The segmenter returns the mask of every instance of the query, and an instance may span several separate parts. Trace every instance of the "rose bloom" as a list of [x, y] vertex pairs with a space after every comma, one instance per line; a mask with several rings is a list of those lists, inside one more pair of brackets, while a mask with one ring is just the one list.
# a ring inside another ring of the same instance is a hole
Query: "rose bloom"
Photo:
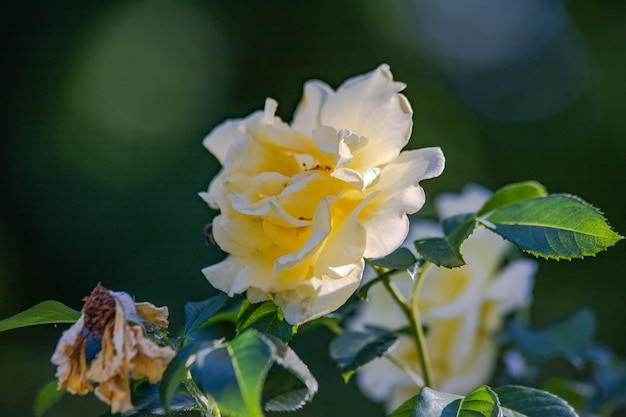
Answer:
[[157, 330], [168, 326], [168, 311], [166, 306], [158, 308], [150, 303], [135, 303], [127, 293], [110, 291], [99, 284], [86, 299], [80, 318], [77, 322], [64, 332], [51, 359], [52, 363], [57, 366], [58, 389], [66, 388], [69, 393], [83, 395], [95, 389], [96, 397], [110, 405], [112, 414], [127, 412], [134, 408], [131, 402], [130, 377], [136, 380], [146, 378], [151, 383], [158, 382], [169, 362], [175, 354], [174, 350], [166, 346], [160, 346], [145, 335], [144, 326], [150, 326]]
[[341, 306], [358, 287], [364, 270], [364, 257], [383, 257], [399, 247], [407, 236], [409, 224], [406, 214], [416, 212], [423, 206], [425, 197], [419, 181], [440, 175], [444, 167], [444, 156], [439, 148], [400, 151], [408, 142], [412, 126], [412, 110], [405, 96], [399, 93], [406, 85], [394, 81], [387, 65], [383, 65], [370, 73], [350, 79], [334, 91], [320, 80], [305, 83], [303, 96], [290, 125], [274, 115], [278, 104], [270, 98], [265, 102], [265, 109], [242, 119], [229, 120], [214, 129], [202, 143], [224, 166], [202, 197], [212, 208], [221, 210], [212, 223], [212, 238], [229, 256], [219, 263], [204, 269], [203, 273], [214, 287], [231, 295], [246, 292], [249, 302], [272, 300], [282, 308], [285, 319], [292, 324], [298, 324], [331, 312]]
[[[451, 269], [431, 265], [425, 273], [419, 295], [418, 305], [422, 321], [426, 326], [426, 342], [430, 357], [435, 388], [447, 392], [464, 395], [480, 385], [488, 382], [494, 370], [497, 354], [495, 335], [501, 328], [505, 316], [514, 310], [529, 305], [536, 262], [526, 259], [512, 260], [504, 264], [514, 247], [488, 230], [479, 228], [463, 243], [462, 252], [467, 265]], [[358, 370], [358, 384], [366, 395], [376, 401], [384, 402], [388, 411], [395, 409], [403, 402], [418, 393], [423, 385], [417, 352], [412, 338], [400, 334], [400, 340], [386, 357], [372, 362]], [[369, 290], [368, 303], [363, 303], [350, 327], [359, 328], [366, 324], [397, 330], [407, 326], [408, 322], [383, 285], [376, 285]], [[474, 185], [466, 187], [460, 196], [445, 194], [435, 200], [441, 218], [477, 211], [490, 194], [487, 190]], [[406, 244], [414, 250], [413, 241], [419, 238], [441, 235], [440, 226], [425, 222], [415, 222]], [[399, 273], [392, 278], [393, 282], [408, 298], [412, 292], [414, 283], [408, 273]]]

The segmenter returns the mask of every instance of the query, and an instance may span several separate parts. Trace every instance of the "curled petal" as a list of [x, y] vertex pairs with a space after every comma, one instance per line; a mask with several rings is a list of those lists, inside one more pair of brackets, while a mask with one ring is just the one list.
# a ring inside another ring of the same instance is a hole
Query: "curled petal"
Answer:
[[225, 122], [216, 127], [211, 133], [204, 138], [203, 144], [218, 160], [223, 166], [225, 162], [227, 153], [234, 144], [239, 141], [246, 140], [247, 136], [243, 128], [245, 122], [241, 119], [233, 119]]
[[228, 294], [232, 297], [235, 294], [241, 293], [254, 286], [261, 289], [271, 290], [272, 284], [269, 279], [271, 277], [273, 268], [272, 260], [253, 256], [243, 258], [230, 255], [221, 262], [205, 268], [202, 271], [204, 275], [215, 288]]
[[394, 81], [388, 65], [381, 65], [379, 68], [367, 74], [350, 79], [340, 86], [337, 91], [324, 102], [321, 113], [321, 125], [333, 126], [339, 129], [348, 129], [368, 139], [371, 143], [366, 147], [362, 147], [354, 152], [355, 157], [349, 167], [358, 171], [388, 163], [398, 156], [401, 150], [408, 142], [412, 127], [412, 110], [408, 101], [404, 96], [398, 93], [405, 88], [405, 84]]
[[305, 83], [303, 96], [296, 110], [292, 124], [293, 128], [310, 136], [314, 130], [322, 125], [320, 119], [320, 111], [327, 99], [334, 93], [328, 85], [318, 80], [313, 80]]
[[127, 376], [115, 375], [105, 382], [101, 384], [95, 389], [95, 393], [98, 398], [111, 406], [111, 412], [114, 414], [127, 412], [134, 409], [131, 399], [130, 382]]
[[272, 298], [277, 305], [281, 307], [286, 321], [292, 324], [299, 324], [317, 318], [334, 311], [346, 302], [358, 287], [363, 271], [364, 263], [361, 259], [347, 275], [339, 279], [334, 279], [326, 276], [318, 277], [313, 277], [305, 281], [295, 289], [276, 293]]
[[136, 303], [136, 308], [139, 315], [148, 322], [157, 328], [165, 328], [169, 326], [168, 316], [169, 314], [167, 306], [159, 307], [155, 307], [152, 303], [146, 302]]
[[409, 226], [407, 215], [417, 212], [423, 205], [425, 201], [425, 194], [418, 181], [435, 177], [442, 173], [444, 166], [444, 158], [440, 148], [425, 148], [423, 149], [402, 152], [398, 158], [382, 168], [378, 181], [371, 188], [371, 193], [375, 195], [363, 209], [358, 217], [367, 229], [367, 246], [365, 257], [375, 258], [387, 255], [400, 246], [408, 234]]
[[142, 329], [138, 326], [133, 326], [130, 330], [135, 333], [136, 347], [136, 355], [131, 359], [132, 369], [132, 374], [134, 379], [139, 380], [143, 378], [147, 378], [149, 382], [153, 384], [161, 380], [163, 374], [167, 366], [175, 354], [173, 350], [166, 346], [159, 346], [144, 336]]
[[93, 386], [89, 381], [87, 377], [87, 366], [85, 350], [86, 338], [82, 334], [84, 327], [84, 317], [82, 314], [77, 322], [64, 332], [58, 343], [51, 360], [53, 364], [57, 365], [56, 377], [58, 378], [58, 389], [66, 388], [69, 393], [83, 395], [93, 390]]

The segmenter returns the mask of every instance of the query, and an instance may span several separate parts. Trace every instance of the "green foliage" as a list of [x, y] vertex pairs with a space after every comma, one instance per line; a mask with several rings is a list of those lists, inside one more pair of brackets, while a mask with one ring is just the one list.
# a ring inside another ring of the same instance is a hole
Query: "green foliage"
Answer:
[[310, 401], [318, 389], [318, 383], [302, 360], [297, 355], [293, 350], [276, 338], [268, 336], [264, 337], [273, 344], [275, 349], [273, 357], [274, 363], [270, 369], [266, 378], [262, 396], [262, 400], [263, 408], [268, 411], [292, 411], [300, 408], [306, 403]]
[[513, 345], [529, 358], [537, 360], [559, 355], [564, 356], [575, 364], [582, 364], [589, 348], [590, 348], [595, 330], [595, 319], [593, 313], [587, 308], [574, 313], [568, 317], [535, 330], [527, 328], [514, 321], [508, 326]]
[[459, 406], [458, 416], [469, 416], [496, 417], [501, 415], [500, 405], [498, 400], [498, 396], [488, 387], [484, 385], [475, 389], [464, 398], [462, 400]]
[[411, 251], [404, 247], [400, 247], [390, 254], [382, 258], [368, 259], [368, 263], [378, 266], [386, 268], [400, 270], [409, 269], [413, 268], [417, 261], [415, 257], [411, 252]]
[[0, 332], [28, 326], [47, 324], [70, 323], [76, 322], [80, 316], [80, 312], [70, 308], [59, 302], [49, 300], [40, 303], [20, 313], [0, 321]]
[[406, 401], [388, 416], [391, 417], [456, 417], [459, 406], [463, 397], [457, 395], [436, 391], [429, 388], [423, 388], [418, 395]]
[[247, 329], [252, 328], [264, 333], [277, 337], [287, 344], [297, 331], [297, 326], [293, 326], [286, 322], [283, 317], [282, 310], [271, 301], [267, 301], [262, 303], [251, 304], [246, 300], [244, 300], [238, 317], [236, 329], [237, 335]]
[[552, 194], [530, 199], [505, 206], [494, 210], [486, 218], [478, 220], [489, 229], [514, 243], [523, 250], [537, 256], [554, 259], [570, 259], [593, 255], [617, 243], [622, 237], [613, 231], [600, 211], [577, 197], [563, 194]]
[[49, 382], [42, 387], [38, 392], [35, 399], [34, 406], [34, 413], [35, 417], [41, 417], [48, 409], [62, 398], [66, 392], [65, 390], [57, 390], [58, 381], [56, 379]]
[[258, 417], [263, 415], [261, 407], [261, 395], [263, 381], [272, 364], [273, 348], [258, 332], [250, 330], [243, 333], [230, 342], [223, 345], [205, 345], [199, 348], [195, 354], [195, 365], [192, 370], [192, 375], [199, 388], [218, 403], [220, 409], [228, 415]]
[[217, 312], [224, 307], [229, 299], [227, 295], [223, 293], [218, 293], [220, 294], [199, 302], [189, 302], [185, 304], [185, 319], [184, 332], [186, 336], [199, 329], [206, 324], [208, 320], [214, 317]]
[[448, 268], [459, 267], [465, 264], [461, 252], [462, 243], [467, 239], [474, 229], [475, 225], [475, 220], [473, 214], [462, 214], [444, 220], [443, 223], [444, 238], [426, 238], [415, 241], [415, 246], [417, 250], [425, 259], [439, 266], [443, 266]]
[[488, 416], [521, 417], [578, 417], [573, 408], [563, 400], [550, 393], [537, 389], [519, 386], [508, 386], [492, 389], [486, 386], [480, 386], [465, 397], [436, 391], [426, 387], [416, 396], [408, 400], [393, 412], [389, 417], [465, 417]]
[[[157, 415], [164, 415], [174, 413], [178, 413], [194, 409], [197, 405], [194, 399], [187, 395], [180, 393], [176, 393], [172, 399], [167, 410], [162, 404], [158, 394], [159, 388], [159, 384], [150, 384], [147, 382], [142, 382], [137, 384], [133, 384], [132, 391], [132, 402], [134, 409], [123, 414], [123, 417], [145, 417]], [[112, 414], [110, 411], [99, 417], [120, 417], [122, 414]]]
[[166, 411], [170, 411], [173, 398], [179, 389], [183, 381], [188, 377], [188, 373], [195, 361], [195, 354], [202, 345], [198, 343], [180, 349], [168, 365], [162, 377], [159, 387], [158, 395], [161, 403]]
[[503, 408], [503, 413], [505, 417], [519, 417], [523, 416], [532, 417], [577, 417], [576, 413], [570, 405], [562, 399], [548, 392], [528, 387], [520, 386], [506, 386], [493, 389]]
[[369, 326], [363, 331], [347, 331], [339, 335], [332, 340], [329, 348], [331, 357], [335, 360], [347, 382], [355, 370], [374, 359], [383, 355], [393, 346], [397, 339], [397, 335], [393, 332], [380, 328]]
[[547, 194], [544, 186], [534, 181], [529, 181], [509, 185], [495, 192], [487, 202], [474, 214], [464, 214], [443, 220], [444, 238], [428, 238], [417, 240], [414, 245], [424, 259], [437, 265], [451, 268], [464, 265], [461, 249], [462, 243], [472, 232], [477, 222], [515, 244], [521, 249], [536, 256], [552, 259], [564, 259], [581, 258], [594, 255], [617, 243], [622, 237], [611, 229], [607, 221], [599, 210], [577, 197], [565, 194]]
[[204, 341], [182, 349], [169, 366], [161, 383], [161, 398], [167, 409], [169, 399], [174, 395], [180, 383], [185, 381], [189, 369], [194, 381], [202, 392], [217, 403], [220, 409], [229, 416], [263, 416], [262, 408], [273, 411], [291, 411], [299, 408], [313, 397], [317, 390], [317, 382], [306, 366], [290, 348], [277, 338], [248, 328], [230, 342], [220, 342]]
[[547, 194], [545, 187], [541, 184], [535, 181], [527, 181], [523, 182], [511, 184], [496, 191], [483, 205], [476, 214], [477, 217], [482, 216], [496, 209], [504, 207], [511, 204], [537, 197], [543, 196]]

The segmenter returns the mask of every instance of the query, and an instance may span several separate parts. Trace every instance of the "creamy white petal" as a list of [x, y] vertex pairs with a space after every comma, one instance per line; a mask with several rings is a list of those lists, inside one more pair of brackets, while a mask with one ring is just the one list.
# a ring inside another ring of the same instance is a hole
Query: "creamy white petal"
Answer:
[[326, 276], [311, 278], [305, 281], [296, 289], [277, 293], [274, 298], [274, 302], [281, 307], [286, 321], [292, 324], [299, 324], [317, 318], [334, 311], [346, 302], [358, 287], [364, 268], [364, 263], [361, 259], [346, 276], [340, 279], [333, 279]]
[[334, 95], [330, 96], [323, 105], [320, 118], [322, 125], [332, 126], [338, 129], [348, 129], [369, 140], [368, 146], [360, 148], [354, 152], [355, 157], [349, 167], [359, 171], [387, 163], [394, 159], [408, 142], [412, 127], [412, 110], [406, 98], [398, 93], [406, 87], [403, 83], [395, 82], [387, 65], [382, 65], [377, 69], [365, 75], [350, 79], [340, 86]]
[[460, 214], [476, 212], [489, 198], [492, 194], [491, 191], [479, 185], [470, 183], [464, 186], [461, 194], [445, 193], [438, 195], [435, 199], [435, 204], [438, 215], [443, 219]]
[[311, 235], [300, 250], [289, 253], [277, 259], [274, 263], [274, 273], [277, 274], [295, 267], [311, 257], [314, 253], [318, 251], [330, 233], [331, 227], [331, 216], [329, 206], [330, 198], [325, 198], [319, 204], [315, 212], [311, 226], [312, 230]]
[[204, 138], [203, 142], [203, 146], [209, 150], [218, 160], [223, 166], [226, 159], [226, 155], [233, 144], [248, 137], [242, 128], [243, 119], [232, 119], [225, 122], [216, 127], [211, 133]]
[[406, 215], [417, 212], [423, 205], [425, 201], [425, 194], [418, 181], [432, 178], [440, 175], [444, 167], [444, 159], [443, 154], [439, 148], [426, 148], [417, 150], [402, 152], [397, 159], [383, 167], [377, 181], [371, 188], [371, 192], [375, 195], [360, 213], [359, 218], [367, 229], [367, 246], [365, 257], [374, 258], [385, 256], [400, 246], [408, 234], [409, 222]]
[[260, 287], [263, 281], [266, 281], [272, 274], [272, 264], [252, 257], [237, 257], [230, 255], [221, 262], [205, 268], [202, 271], [205, 276], [215, 288], [226, 293], [230, 296], [246, 291], [253, 283]]
[[294, 115], [293, 121], [291, 127], [308, 135], [312, 134], [313, 130], [321, 126], [320, 119], [320, 111], [325, 102], [334, 92], [327, 84], [317, 80], [305, 82], [303, 95]]
[[487, 382], [492, 375], [495, 367], [495, 360], [497, 351], [496, 346], [493, 340], [489, 338], [479, 338], [474, 348], [472, 357], [464, 363], [464, 366], [456, 370], [456, 372], [448, 374], [438, 387], [442, 391], [462, 395], [466, 395], [478, 386]]
[[485, 298], [500, 301], [501, 314], [506, 314], [518, 308], [528, 305], [531, 299], [531, 295], [534, 278], [537, 268], [536, 262], [528, 259], [520, 259], [512, 262], [503, 269], [493, 281], [485, 293]]
[[513, 250], [513, 245], [494, 233], [484, 228], [478, 228], [473, 231], [470, 239], [465, 240], [461, 249], [463, 256], [467, 264], [471, 266], [474, 274], [492, 276], [498, 267], [500, 267], [507, 254]]
[[282, 205], [278, 202], [277, 197], [273, 196], [268, 197], [260, 201], [250, 204], [238, 194], [232, 193], [231, 196], [232, 206], [237, 212], [251, 216], [261, 217], [278, 225], [289, 227], [298, 227], [310, 225], [310, 221], [298, 219], [294, 217], [284, 209]]
[[268, 239], [262, 234], [263, 228], [261, 223], [247, 216], [236, 213], [230, 213], [228, 217], [222, 214], [215, 217], [212, 223], [213, 227], [212, 232], [213, 238], [221, 249], [231, 254], [238, 256], [248, 256], [252, 254], [257, 250], [268, 245]]
[[366, 241], [366, 229], [360, 222], [358, 218], [358, 212], [356, 209], [339, 227], [335, 226], [335, 230], [327, 238], [324, 246], [315, 263], [314, 276], [328, 276], [335, 279], [338, 279], [348, 274], [353, 268], [363, 257]]
[[470, 264], [459, 268], [430, 267], [423, 279], [423, 283], [420, 293], [420, 309], [425, 320], [438, 319], [448, 319], [465, 314], [477, 308], [483, 302], [482, 291], [489, 277], [483, 274], [475, 274]]

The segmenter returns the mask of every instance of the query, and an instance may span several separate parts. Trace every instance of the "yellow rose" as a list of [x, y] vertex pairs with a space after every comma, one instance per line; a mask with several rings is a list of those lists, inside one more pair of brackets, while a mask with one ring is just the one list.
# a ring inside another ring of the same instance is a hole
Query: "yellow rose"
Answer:
[[383, 65], [372, 72], [348, 80], [335, 91], [319, 80], [305, 83], [304, 94], [291, 124], [284, 123], [274, 114], [278, 103], [268, 98], [263, 112], [256, 112], [246, 118], [226, 121], [207, 136], [202, 144], [224, 165], [222, 171], [215, 177], [206, 193], [200, 193], [203, 199], [220, 213], [213, 221], [212, 233], [215, 241], [229, 256], [222, 262], [204, 269], [203, 273], [214, 287], [231, 295], [245, 292], [252, 303], [270, 299], [281, 307], [287, 322], [298, 324], [332, 312], [343, 304], [359, 285], [364, 267], [363, 257], [383, 257], [401, 245], [407, 235], [409, 224], [406, 214], [416, 212], [423, 206], [425, 198], [419, 181], [440, 175], [444, 166], [444, 157], [439, 147], [400, 152], [408, 142], [412, 126], [412, 110], [405, 96], [399, 93], [406, 86], [394, 81], [387, 65]]
[[[430, 356], [435, 389], [463, 395], [489, 380], [493, 372], [496, 360], [497, 346], [494, 336], [501, 328], [503, 319], [508, 313], [529, 303], [536, 263], [526, 259], [514, 260], [501, 267], [513, 246], [488, 230], [478, 229], [463, 243], [462, 251], [467, 265], [451, 269], [432, 266], [425, 272], [418, 303], [423, 324], [427, 325], [426, 342]], [[384, 402], [388, 411], [393, 410], [405, 400], [418, 393], [423, 383], [416, 349], [413, 340], [402, 334], [399, 342], [391, 351], [388, 358], [372, 362], [358, 371], [358, 385], [373, 400]], [[366, 324], [397, 330], [407, 326], [408, 322], [384, 287], [376, 284], [369, 292], [369, 302], [363, 304], [350, 326], [358, 328]], [[442, 218], [468, 212], [475, 212], [489, 196], [487, 191], [476, 186], [469, 186], [459, 196], [447, 194], [436, 199], [437, 210]], [[409, 249], [416, 238], [435, 235], [442, 233], [424, 222], [416, 222], [406, 243]], [[392, 280], [407, 297], [411, 294], [414, 283], [408, 273], [399, 273]]]

